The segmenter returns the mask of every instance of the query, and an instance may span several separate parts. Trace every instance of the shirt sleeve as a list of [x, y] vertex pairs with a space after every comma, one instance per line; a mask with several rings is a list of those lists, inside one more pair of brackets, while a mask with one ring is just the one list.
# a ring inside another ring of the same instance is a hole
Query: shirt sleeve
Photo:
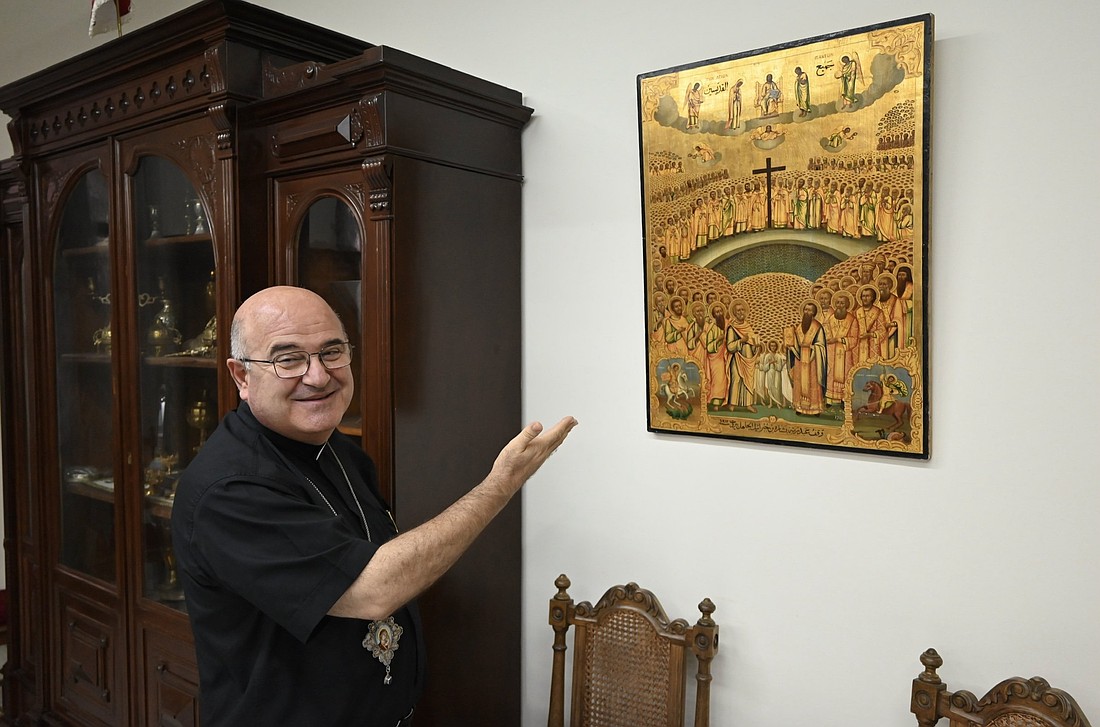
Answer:
[[213, 586], [227, 589], [250, 603], [304, 643], [331, 607], [356, 579], [378, 548], [329, 510], [274, 484], [232, 481], [215, 484], [204, 495], [195, 512], [192, 551]]

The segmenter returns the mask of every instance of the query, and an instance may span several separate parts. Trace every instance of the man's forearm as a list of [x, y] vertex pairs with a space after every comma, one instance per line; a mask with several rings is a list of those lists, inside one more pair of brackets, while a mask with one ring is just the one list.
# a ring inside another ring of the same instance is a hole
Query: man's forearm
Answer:
[[352, 585], [329, 610], [329, 615], [369, 619], [385, 618], [424, 591], [448, 570], [564, 440], [577, 422], [573, 417], [565, 417], [545, 433], [540, 422], [530, 423], [500, 451], [488, 477], [436, 517], [382, 545]]
[[330, 615], [370, 619], [385, 618], [428, 588], [451, 567], [510, 500], [519, 487], [505, 487], [491, 476], [434, 518], [382, 545], [354, 583], [329, 611]]

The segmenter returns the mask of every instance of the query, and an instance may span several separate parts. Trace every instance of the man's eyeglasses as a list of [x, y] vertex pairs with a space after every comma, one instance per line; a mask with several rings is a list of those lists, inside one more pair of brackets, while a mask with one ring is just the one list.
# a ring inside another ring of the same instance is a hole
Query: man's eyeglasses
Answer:
[[348, 340], [344, 342], [330, 345], [314, 353], [303, 351], [293, 351], [282, 353], [269, 360], [264, 360], [245, 358], [236, 359], [244, 363], [259, 363], [272, 365], [275, 373], [278, 377], [286, 379], [302, 377], [308, 372], [312, 357], [316, 356], [319, 362], [329, 371], [346, 367], [351, 364], [353, 347]]

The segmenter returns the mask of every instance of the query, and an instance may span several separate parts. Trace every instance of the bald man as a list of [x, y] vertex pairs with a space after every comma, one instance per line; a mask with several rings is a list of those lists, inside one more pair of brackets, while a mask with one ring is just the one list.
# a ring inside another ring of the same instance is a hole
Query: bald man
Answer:
[[179, 481], [173, 513], [173, 541], [196, 643], [203, 727], [257, 724], [391, 727], [411, 724], [411, 713], [423, 687], [424, 651], [416, 597], [446, 572], [566, 437], [577, 421], [567, 416], [546, 432], [538, 421], [527, 426], [499, 453], [487, 478], [433, 519], [400, 535], [379, 490], [375, 465], [354, 440], [335, 431], [354, 396], [353, 348], [338, 317], [321, 297], [300, 287], [271, 287], [252, 296], [239, 307], [231, 328], [231, 358], [226, 362], [242, 403], [221, 422]]

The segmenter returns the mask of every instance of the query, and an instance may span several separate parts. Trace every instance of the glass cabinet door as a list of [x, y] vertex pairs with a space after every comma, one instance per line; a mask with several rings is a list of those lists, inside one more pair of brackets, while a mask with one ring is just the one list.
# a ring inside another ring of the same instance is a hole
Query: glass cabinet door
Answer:
[[108, 583], [116, 583], [115, 492], [115, 448], [111, 313], [111, 238], [109, 226], [109, 195], [106, 177], [96, 168], [82, 175], [64, 200], [55, 244], [53, 317], [57, 383], [57, 444], [61, 477], [60, 564]]
[[193, 184], [173, 161], [150, 155], [140, 160], [132, 183], [137, 313], [136, 341], [139, 349], [140, 413], [143, 518], [142, 539], [144, 596], [181, 610], [185, 607], [170, 538], [170, 517], [179, 475], [198, 451], [217, 421], [217, 341], [215, 260], [207, 210]]
[[[344, 325], [349, 339], [354, 344], [361, 341], [361, 279], [362, 237], [359, 223], [347, 202], [334, 196], [324, 196], [313, 202], [305, 213], [298, 231], [297, 256], [298, 284], [319, 294], [332, 306]], [[362, 418], [359, 401], [360, 397], [355, 397], [339, 430], [359, 437], [362, 433]], [[353, 356], [361, 356], [363, 352], [353, 350]]]

